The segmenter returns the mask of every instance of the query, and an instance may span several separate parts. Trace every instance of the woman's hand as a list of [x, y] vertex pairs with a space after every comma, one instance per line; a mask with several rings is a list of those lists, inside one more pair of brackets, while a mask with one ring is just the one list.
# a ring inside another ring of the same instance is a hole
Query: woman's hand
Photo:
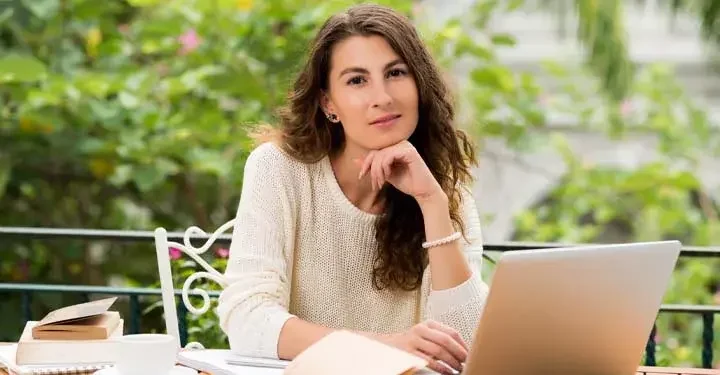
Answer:
[[468, 352], [467, 346], [457, 331], [438, 322], [429, 320], [411, 327], [408, 331], [394, 335], [386, 336], [382, 341], [388, 344], [423, 358], [428, 361], [428, 367], [437, 372], [444, 374], [453, 374], [451, 368], [457, 371], [461, 371], [466, 360]]
[[364, 160], [357, 161], [361, 167], [359, 178], [369, 175], [374, 190], [380, 190], [386, 182], [391, 184], [400, 191], [413, 197], [420, 202], [434, 196], [441, 196], [444, 192], [415, 148], [410, 142], [404, 141], [383, 149], [370, 151]]

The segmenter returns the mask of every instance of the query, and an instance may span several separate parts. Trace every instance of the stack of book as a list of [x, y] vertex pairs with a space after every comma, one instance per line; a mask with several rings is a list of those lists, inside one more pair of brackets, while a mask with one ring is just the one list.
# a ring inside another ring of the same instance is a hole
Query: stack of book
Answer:
[[41, 321], [28, 321], [17, 344], [0, 346], [0, 368], [5, 368], [10, 375], [45, 374], [90, 373], [113, 364], [116, 359], [116, 352], [112, 338], [123, 335], [124, 322], [117, 311], [107, 311], [118, 297], [114, 297], [81, 304], [69, 306], [50, 312]]

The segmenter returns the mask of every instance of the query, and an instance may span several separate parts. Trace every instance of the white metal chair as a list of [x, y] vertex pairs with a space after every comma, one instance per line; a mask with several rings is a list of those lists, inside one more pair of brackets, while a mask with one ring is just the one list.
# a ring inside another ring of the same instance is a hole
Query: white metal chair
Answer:
[[[201, 278], [206, 278], [214, 281], [224, 288], [227, 284], [223, 274], [208, 264], [201, 256], [205, 252], [211, 247], [218, 237], [234, 226], [235, 218], [220, 226], [200, 248], [194, 247], [191, 242], [192, 237], [199, 236], [205, 237], [209, 234], [194, 225], [186, 229], [183, 238], [183, 244], [168, 240], [167, 231], [161, 227], [154, 231], [157, 262], [162, 293], [162, 302], [167, 333], [175, 337], [177, 348], [181, 346], [177, 311], [175, 300], [175, 293], [170, 262], [170, 248], [176, 248], [191, 258], [205, 270], [193, 273], [184, 282], [181, 295], [183, 303], [189, 312], [198, 315], [206, 313], [211, 305], [209, 294], [205, 290], [198, 288], [190, 289], [190, 285], [195, 281]], [[198, 308], [192, 305], [189, 299], [190, 294], [202, 296], [203, 304]], [[204, 348], [202, 344], [197, 342], [190, 342], [184, 348], [189, 349], [200, 349]]]

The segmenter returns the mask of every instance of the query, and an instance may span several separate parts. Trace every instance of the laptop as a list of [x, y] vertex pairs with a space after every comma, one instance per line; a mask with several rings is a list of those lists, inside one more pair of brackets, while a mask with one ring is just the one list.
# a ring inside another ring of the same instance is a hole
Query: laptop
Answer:
[[681, 250], [678, 240], [610, 245], [595, 245], [553, 249], [512, 251], [504, 253], [498, 262], [484, 309], [462, 375], [518, 375], [543, 374], [566, 375], [634, 375], [641, 361], [644, 349]]

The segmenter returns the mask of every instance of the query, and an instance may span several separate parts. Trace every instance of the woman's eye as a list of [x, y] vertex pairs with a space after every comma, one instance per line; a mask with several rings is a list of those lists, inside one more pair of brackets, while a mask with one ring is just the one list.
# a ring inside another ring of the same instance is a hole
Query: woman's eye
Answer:
[[355, 76], [357, 77], [353, 77], [349, 80], [348, 80], [347, 84], [352, 85], [356, 85], [360, 84], [364, 82], [364, 80], [362, 76]]
[[398, 77], [406, 75], [408, 73], [404, 70], [399, 68], [388, 71], [388, 76], [391, 77]]

